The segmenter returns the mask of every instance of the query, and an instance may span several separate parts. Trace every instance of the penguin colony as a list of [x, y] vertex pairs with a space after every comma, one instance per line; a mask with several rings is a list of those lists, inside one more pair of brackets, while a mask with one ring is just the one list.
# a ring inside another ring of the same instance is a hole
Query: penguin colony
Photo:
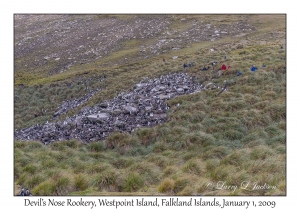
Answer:
[[[130, 92], [126, 92], [119, 93], [113, 100], [108, 100], [93, 107], [86, 107], [74, 116], [68, 117], [63, 121], [53, 122], [48, 122], [42, 125], [38, 124], [25, 129], [15, 130], [14, 135], [14, 140], [37, 140], [42, 142], [47, 145], [52, 142], [74, 139], [77, 139], [84, 143], [103, 140], [111, 133], [116, 131], [123, 132], [132, 132], [138, 128], [155, 126], [167, 121], [167, 113], [169, 108], [166, 101], [180, 95], [190, 94], [195, 93], [207, 88], [196, 82], [195, 78], [185, 73], [170, 74], [153, 79], [146, 78], [141, 82], [135, 85]], [[60, 113], [55, 112], [53, 117], [58, 117]]]

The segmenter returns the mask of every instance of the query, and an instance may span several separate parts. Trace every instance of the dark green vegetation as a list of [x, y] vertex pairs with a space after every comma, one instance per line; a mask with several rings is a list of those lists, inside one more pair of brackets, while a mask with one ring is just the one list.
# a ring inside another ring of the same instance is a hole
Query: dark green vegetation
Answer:
[[[85, 145], [75, 140], [54, 143], [46, 146], [36, 142], [15, 142], [14, 175], [16, 185], [22, 185], [31, 189], [34, 195], [189, 195], [197, 194], [210, 195], [286, 195], [286, 51], [279, 46], [285, 43], [285, 16], [275, 15], [263, 16], [259, 15], [243, 16], [219, 16], [204, 17], [214, 23], [233, 22], [240, 18], [245, 19], [255, 27], [256, 31], [246, 36], [224, 37], [213, 42], [209, 41], [191, 44], [186, 48], [145, 59], [133, 59], [139, 48], [140, 41], [126, 42], [130, 47], [112, 53], [102, 60], [73, 67], [64, 73], [47, 76], [42, 76], [42, 69], [36, 70], [36, 80], [25, 80], [26, 71], [19, 70], [16, 74], [24, 74], [22, 78], [18, 77], [15, 88], [15, 128], [21, 128], [51, 120], [53, 112], [63, 100], [79, 97], [85, 93], [85, 86], [94, 89], [99, 87], [103, 89], [88, 102], [60, 118], [71, 116], [84, 106], [91, 106], [113, 97], [121, 91], [128, 90], [145, 77], [153, 78], [170, 72], [181, 72], [183, 62], [195, 61], [196, 67], [187, 69], [187, 73], [194, 75], [205, 84], [211, 82], [222, 85], [225, 79], [229, 83], [228, 90], [216, 97], [219, 90], [209, 90], [172, 99], [168, 103], [172, 105], [180, 103], [180, 106], [171, 108], [168, 113], [169, 121], [156, 127], [139, 129], [131, 134], [115, 133], [102, 142], [97, 142]], [[206, 187], [208, 183], [216, 183], [223, 180], [228, 185], [239, 185], [244, 181], [257, 182], [261, 185], [268, 184], [277, 188], [270, 190], [244, 190], [239, 187], [236, 191], [228, 190], [220, 190]], [[218, 61], [220, 66], [223, 62], [233, 67], [219, 78], [216, 71], [200, 71], [203, 65], [207, 65], [209, 61]], [[120, 59], [128, 56], [127, 62], [117, 66], [111, 64]], [[185, 26], [175, 20], [172, 27], [183, 30]], [[260, 69], [254, 73], [249, 70], [254, 63]], [[192, 22], [198, 16], [184, 16]], [[242, 76], [236, 77], [236, 70], [243, 71]], [[106, 79], [101, 83], [96, 82], [104, 75]], [[78, 84], [78, 77], [87, 85]], [[261, 68], [262, 63], [266, 63], [266, 68]], [[47, 112], [42, 114], [42, 110], [46, 108]], [[165, 63], [161, 62], [163, 58], [167, 59]], [[144, 41], [151, 42], [151, 38]], [[183, 17], [178, 16], [178, 21]], [[177, 59], [171, 58], [178, 55]], [[211, 48], [217, 49], [211, 52]], [[226, 55], [226, 60], [222, 59]]]
[[15, 86], [15, 93], [14, 97], [15, 113], [14, 117], [15, 121], [15, 128], [20, 129], [26, 127], [30, 127], [31, 125], [44, 123], [48, 120], [52, 119], [53, 113], [57, 110], [58, 106], [62, 104], [63, 101], [70, 100], [82, 97], [86, 94], [88, 94], [91, 89], [94, 90], [102, 88], [101, 76], [97, 77], [96, 76], [92, 79], [83, 77], [79, 80], [80, 79], [67, 80], [59, 82], [55, 82], [51, 84], [40, 85], [26, 86], [21, 85], [19, 86]]

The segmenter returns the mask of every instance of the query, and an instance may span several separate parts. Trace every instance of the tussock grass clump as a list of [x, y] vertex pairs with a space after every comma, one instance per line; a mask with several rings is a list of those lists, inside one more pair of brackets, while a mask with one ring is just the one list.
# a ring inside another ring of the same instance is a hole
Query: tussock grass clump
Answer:
[[217, 167], [220, 163], [220, 160], [218, 159], [209, 159], [207, 160], [206, 161], [206, 170], [208, 171], [212, 170]]
[[65, 160], [69, 158], [69, 157], [62, 152], [52, 151], [51, 153], [52, 159], [58, 163], [58, 165], [62, 165], [60, 164], [64, 163]]
[[183, 165], [182, 170], [183, 172], [188, 173], [194, 174], [196, 175], [200, 175], [202, 171], [200, 164], [197, 161], [193, 159], [188, 161]]
[[79, 174], [75, 176], [74, 179], [74, 184], [75, 190], [78, 190], [83, 191], [87, 189], [88, 187], [88, 182], [84, 175], [83, 174]]
[[276, 149], [276, 153], [277, 152], [280, 154], [286, 154], [286, 146], [282, 145], [277, 146], [275, 149]]
[[122, 187], [125, 192], [129, 192], [136, 191], [142, 187], [143, 187], [144, 183], [140, 175], [139, 175], [135, 173], [131, 173], [126, 177], [125, 178], [124, 183]]
[[228, 153], [229, 155], [230, 149], [228, 147], [224, 146], [220, 146], [216, 147], [207, 147], [206, 152], [205, 150], [201, 156], [204, 160], [217, 158], [220, 159], [224, 158]]
[[255, 108], [259, 110], [261, 110], [268, 106], [269, 102], [267, 101], [260, 101], [262, 102], [258, 102], [253, 105], [254, 107]]
[[[285, 164], [279, 164], [281, 165], [276, 164], [276, 161], [270, 159], [266, 160], [260, 160], [252, 161], [246, 164], [248, 168], [247, 172], [248, 171], [252, 174], [256, 174], [258, 177], [259, 180], [261, 175], [257, 175], [266, 172], [264, 173], [272, 174], [277, 173], [281, 173], [285, 171]], [[268, 182], [271, 180], [265, 180]], [[275, 157], [274, 159], [276, 159]]]
[[158, 187], [158, 191], [162, 193], [164, 193], [173, 194], [173, 190], [175, 185], [175, 181], [174, 180], [169, 178], [165, 178]]
[[234, 151], [229, 154], [221, 160], [221, 164], [228, 165], [240, 166], [242, 163], [246, 161], [248, 157], [247, 152], [246, 150], [242, 150], [238, 151]]
[[215, 137], [209, 134], [204, 134], [199, 137], [199, 142], [201, 146], [206, 147], [213, 145], [217, 144], [216, 143], [216, 141]]
[[15, 157], [15, 159], [14, 159], [16, 163], [20, 163], [18, 164], [22, 167], [24, 167], [32, 162], [31, 158], [28, 157], [22, 154], [22, 155]]
[[258, 140], [251, 141], [247, 144], [245, 145], [249, 148], [251, 148], [262, 145], [265, 145], [265, 140], [260, 138], [256, 139]]
[[29, 177], [29, 180], [28, 178], [24, 184], [23, 182], [23, 185], [29, 187], [27, 188], [32, 189], [36, 186], [43, 181], [44, 181], [45, 177], [42, 175], [38, 174], [34, 174], [34, 175]]
[[192, 151], [190, 151], [186, 153], [183, 155], [183, 160], [187, 161], [198, 156], [199, 155], [199, 151], [194, 151], [196, 152]]
[[46, 159], [41, 162], [42, 169], [46, 170], [52, 168], [53, 168], [57, 165], [55, 161], [51, 159]]
[[271, 118], [274, 122], [277, 122], [281, 120], [285, 120], [286, 118], [286, 106], [283, 104], [277, 104], [275, 103], [269, 106], [265, 109], [265, 112], [270, 114]]
[[267, 140], [266, 139], [266, 144], [271, 146], [278, 145], [278, 144], [281, 145], [283, 144], [284, 146], [286, 143], [286, 134], [281, 134], [277, 136], [274, 136], [274, 137]]
[[136, 131], [136, 134], [141, 142], [141, 144], [146, 146], [150, 144], [151, 142], [155, 141], [155, 139], [157, 135], [155, 131], [156, 131], [156, 130], [148, 128], [141, 128]]
[[55, 193], [55, 186], [52, 180], [47, 180], [34, 187], [31, 192], [35, 195], [44, 196], [54, 195]]
[[180, 169], [176, 166], [167, 166], [163, 171], [163, 175], [165, 176], [169, 176], [168, 177], [178, 172], [179, 170]]
[[137, 147], [133, 147], [121, 153], [123, 155], [130, 156], [134, 156], [138, 157], [142, 155], [146, 155], [150, 154], [153, 150], [153, 145], [151, 145], [147, 147], [141, 147], [143, 146]]
[[194, 191], [194, 187], [192, 187], [189, 185], [187, 186], [183, 189], [183, 190], [176, 194], [180, 196], [185, 196], [194, 195], [195, 189]]
[[38, 168], [36, 164], [31, 163], [27, 164], [25, 167], [24, 165], [23, 171], [33, 174], [38, 170]]
[[74, 163], [77, 165], [73, 166], [73, 168], [74, 173], [81, 173], [85, 172], [86, 168], [86, 164], [82, 161], [78, 160], [73, 160], [75, 161], [70, 164], [74, 164]]
[[53, 195], [65, 195], [74, 190], [74, 187], [73, 187], [71, 175], [68, 174], [63, 172], [61, 172], [54, 174], [52, 177], [53, 183], [55, 187], [55, 194]]
[[127, 169], [125, 170], [127, 171], [138, 174], [142, 175], [144, 182], [145, 185], [148, 185], [157, 184], [160, 179], [161, 173], [161, 169], [156, 165], [155, 164], [148, 161], [143, 161], [141, 162], [135, 163], [132, 165]]
[[74, 189], [73, 184], [72, 186], [70, 175], [62, 173], [63, 172], [57, 172], [59, 173], [55, 173], [51, 178], [52, 179], [47, 179], [47, 180], [40, 183], [32, 189], [32, 193], [35, 195], [65, 195], [67, 194]]
[[88, 152], [90, 153], [86, 152], [89, 150], [87, 149], [88, 150], [83, 153], [85, 154], [89, 157], [93, 159], [103, 160], [101, 159], [105, 158], [105, 154], [104, 156], [103, 152]]
[[278, 185], [278, 189], [283, 192], [284, 195], [286, 192], [286, 181], [282, 180], [283, 181], [280, 181]]
[[282, 130], [281, 130], [276, 126], [278, 125], [273, 125], [275, 124], [267, 126], [264, 130], [268, 133], [269, 137], [271, 137], [271, 138], [275, 136], [277, 136], [281, 134], [282, 134]]
[[226, 131], [225, 130], [224, 137], [225, 138], [229, 140], [239, 140], [243, 137], [243, 133], [240, 132], [236, 130], [230, 129]]
[[274, 154], [272, 150], [269, 148], [265, 146], [256, 146], [258, 147], [254, 147], [250, 154], [250, 159], [255, 160], [264, 160]]
[[208, 172], [211, 179], [215, 181], [219, 181], [222, 180], [226, 181], [228, 178], [229, 177], [236, 172], [236, 168], [234, 166], [228, 165], [219, 165], [214, 169]]
[[164, 168], [172, 163], [171, 159], [170, 161], [169, 158], [166, 157], [161, 155], [156, 155], [156, 154], [154, 155], [149, 155], [151, 156], [147, 158], [147, 162], [148, 161], [155, 164], [156, 165], [160, 167]]
[[208, 185], [210, 182], [210, 180], [206, 178], [200, 178], [195, 184], [196, 192], [198, 193], [202, 193], [208, 190], [209, 189]]
[[168, 147], [168, 146], [165, 142], [159, 141], [158, 141], [154, 143], [153, 148], [153, 152], [157, 153], [165, 151]]
[[19, 149], [23, 149], [28, 143], [29, 142], [21, 141], [14, 141], [14, 149], [21, 148]]
[[244, 102], [246, 101], [232, 101], [234, 102], [226, 103], [226, 106], [225, 111], [235, 112], [235, 111], [247, 109], [248, 105]]
[[43, 144], [40, 142], [32, 141], [23, 148], [23, 151], [27, 152], [28, 151], [37, 150], [39, 151], [44, 150]]
[[81, 144], [78, 140], [74, 139], [72, 140], [62, 141], [61, 144], [69, 148], [76, 149], [80, 147], [81, 145], [79, 144]]
[[139, 143], [137, 139], [131, 136], [127, 133], [123, 133], [115, 132], [108, 137], [105, 142], [106, 147], [110, 149], [118, 148], [119, 150], [123, 149], [128, 150], [132, 147], [137, 146]]
[[107, 163], [91, 163], [88, 165], [86, 165], [85, 172], [89, 174], [97, 174], [102, 172], [109, 168], [110, 168], [111, 165]]
[[120, 190], [122, 184], [121, 175], [117, 170], [112, 169], [108, 169], [103, 172], [99, 174], [94, 175], [91, 179], [91, 184], [96, 187], [100, 190], [115, 191], [119, 191], [119, 188]]
[[14, 179], [17, 180], [18, 180], [22, 172], [22, 168], [19, 163], [15, 163], [17, 164], [14, 164]]
[[16, 180], [16, 184], [23, 186], [24, 186], [26, 181], [29, 176], [29, 173], [23, 172], [18, 176], [18, 179]]
[[228, 176], [226, 180], [226, 184], [230, 185], [241, 186], [241, 183], [246, 182], [252, 179], [252, 175], [250, 174], [244, 169], [244, 170], [237, 171], [234, 173], [230, 174], [230, 176]]
[[50, 146], [52, 150], [61, 151], [65, 151], [67, 148], [65, 144], [63, 143], [62, 145], [61, 143], [57, 141], [58, 142], [52, 142], [54, 143], [50, 144]]
[[111, 162], [112, 165], [118, 169], [128, 168], [128, 167], [134, 163], [134, 160], [133, 159], [129, 159], [120, 157], [121, 158], [113, 159]]
[[105, 144], [102, 142], [93, 142], [89, 144], [88, 145], [87, 147], [89, 151], [94, 152], [100, 152], [105, 150]]

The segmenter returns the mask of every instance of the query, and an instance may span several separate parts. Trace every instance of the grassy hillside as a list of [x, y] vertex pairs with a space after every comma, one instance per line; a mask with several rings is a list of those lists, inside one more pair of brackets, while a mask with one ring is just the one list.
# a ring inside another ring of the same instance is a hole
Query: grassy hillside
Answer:
[[[286, 53], [285, 49], [286, 33], [285, 16], [277, 15], [198, 15], [174, 15], [170, 20], [170, 30], [186, 31], [197, 20], [213, 24], [227, 24], [245, 20], [255, 28], [252, 33], [227, 36], [211, 41], [191, 42], [177, 50], [167, 50], [158, 55], [154, 54], [146, 58], [139, 55], [140, 46], [153, 43], [155, 39], [150, 37], [144, 40], [124, 41], [121, 49], [113, 51], [101, 59], [81, 64], [74, 64], [68, 71], [50, 75], [47, 68], [37, 67], [32, 72], [21, 68], [15, 71], [15, 128], [19, 129], [52, 119], [52, 114], [61, 103], [67, 99], [77, 98], [83, 95], [90, 89], [102, 89], [90, 101], [60, 116], [61, 120], [76, 113], [85, 106], [92, 106], [114, 97], [120, 92], [129, 90], [145, 77], [153, 78], [173, 72], [183, 72], [183, 62], [194, 62], [196, 67], [188, 68], [186, 72], [196, 77], [199, 82], [206, 84], [210, 82], [223, 86], [225, 80], [228, 84], [228, 90], [216, 97], [220, 89], [206, 90], [194, 94], [177, 97], [168, 101], [171, 108], [168, 112], [168, 122], [155, 127], [139, 129], [130, 134], [116, 132], [103, 141], [85, 145], [76, 140], [56, 142], [46, 146], [38, 142], [14, 141], [14, 177], [16, 188], [23, 186], [29, 187], [34, 195], [200, 195], [286, 195]], [[217, 69], [224, 63], [232, 67], [219, 78], [216, 70], [203, 71], [199, 69], [213, 61], [218, 61]], [[239, 185], [244, 181], [250, 182], [248, 190], [238, 187], [235, 191], [217, 189], [217, 182], [225, 182], [227, 186]], [[256, 182], [260, 185], [268, 184], [275, 187], [271, 189], [250, 190]], [[125, 15], [117, 18], [129, 22], [133, 17]], [[252, 65], [258, 66], [259, 70], [255, 72], [249, 71]], [[242, 76], [236, 77], [237, 69], [242, 72]], [[262, 63], [266, 64], [266, 68], [261, 68]], [[14, 62], [24, 62], [21, 58]], [[164, 57], [167, 62], [161, 62]], [[179, 103], [181, 106], [172, 106]]]

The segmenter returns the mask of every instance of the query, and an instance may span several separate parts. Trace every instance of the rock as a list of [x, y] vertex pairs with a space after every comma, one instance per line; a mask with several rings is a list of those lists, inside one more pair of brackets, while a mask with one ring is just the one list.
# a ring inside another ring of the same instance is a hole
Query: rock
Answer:
[[57, 117], [60, 116], [61, 113], [62, 112], [58, 111], [54, 113], [53, 116], [53, 117]]
[[176, 91], [179, 92], [184, 92], [184, 89], [182, 88], [177, 88]]
[[145, 109], [147, 111], [149, 111], [153, 108], [150, 106], [146, 106]]
[[152, 118], [153, 117], [155, 119], [161, 119], [166, 118], [166, 114], [153, 114]]
[[123, 106], [124, 109], [128, 112], [129, 112], [133, 113], [137, 111], [137, 108], [130, 106]]
[[130, 94], [126, 94], [122, 97], [129, 99], [132, 95], [132, 93], [128, 93]]
[[185, 86], [182, 87], [185, 91], [191, 89], [189, 87], [185, 85]]
[[111, 111], [111, 114], [115, 116], [119, 115], [122, 111], [121, 109], [115, 109]]
[[151, 89], [151, 92], [155, 92], [159, 91], [158, 87], [153, 87], [155, 88]]
[[117, 121], [113, 123], [114, 125], [120, 129], [124, 128], [126, 124], [125, 122], [121, 121]]
[[92, 122], [100, 122], [102, 123], [109, 118], [109, 115], [106, 113], [101, 113], [97, 114], [94, 114], [87, 116], [87, 119]]
[[107, 108], [108, 106], [108, 104], [106, 103], [101, 103], [100, 102], [99, 107], [103, 108]]
[[166, 89], [166, 87], [162, 86], [158, 86], [158, 90], [161, 91], [167, 90]]
[[175, 93], [170, 93], [169, 95], [168, 93], [168, 98], [172, 98], [175, 97]]
[[110, 108], [105, 108], [107, 109], [103, 109], [97, 113], [103, 112], [101, 113], [110, 113], [114, 111]]
[[79, 116], [75, 118], [75, 123], [73, 124], [81, 124], [82, 117]]
[[134, 89], [138, 89], [139, 90], [148, 85], [146, 84], [148, 83], [139, 83], [141, 84], [136, 84], [134, 87]]
[[165, 99], [169, 99], [169, 95], [167, 95], [161, 94], [160, 96], [159, 94], [159, 99], [164, 100]]
[[[185, 73], [170, 74], [153, 79], [147, 80], [147, 83], [139, 83], [135, 85], [133, 91], [125, 93], [121, 93], [113, 99], [101, 103], [93, 107], [83, 107], [77, 115], [68, 117], [63, 121], [58, 121], [54, 124], [50, 122], [43, 125], [36, 125], [26, 129], [16, 130], [14, 133], [15, 139], [32, 140], [38, 140], [48, 144], [54, 141], [58, 141], [72, 139], [77, 139], [86, 143], [94, 141], [103, 140], [114, 131], [131, 132], [139, 127], [148, 126], [153, 126], [165, 122], [167, 119], [166, 113], [169, 108], [165, 102], [167, 100], [183, 94], [190, 94], [201, 91], [202, 87], [199, 83], [195, 83], [192, 77]], [[93, 95], [88, 93], [85, 97], [74, 100], [65, 101], [53, 115], [57, 117], [71, 108], [88, 100]], [[212, 82], [204, 87], [208, 88]]]

